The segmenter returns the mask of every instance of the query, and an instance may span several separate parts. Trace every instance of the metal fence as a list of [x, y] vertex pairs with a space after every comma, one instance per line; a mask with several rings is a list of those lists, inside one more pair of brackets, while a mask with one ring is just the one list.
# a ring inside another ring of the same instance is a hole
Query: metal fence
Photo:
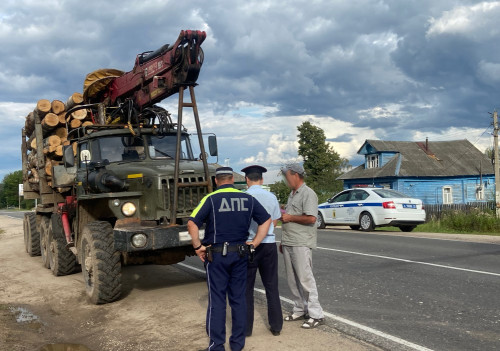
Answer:
[[450, 212], [461, 212], [466, 214], [473, 213], [490, 211], [495, 210], [496, 206], [495, 202], [469, 202], [464, 204], [424, 204], [425, 208], [427, 220], [436, 219], [440, 219], [443, 213]]

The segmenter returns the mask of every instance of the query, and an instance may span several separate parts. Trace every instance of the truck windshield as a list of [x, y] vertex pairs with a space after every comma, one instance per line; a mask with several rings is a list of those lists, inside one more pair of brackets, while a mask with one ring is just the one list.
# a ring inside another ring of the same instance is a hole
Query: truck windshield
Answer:
[[[148, 146], [149, 154], [152, 159], [171, 159], [175, 158], [176, 142], [177, 138], [176, 134], [169, 134], [165, 135], [159, 136], [150, 135], [152, 136], [147, 136], [148, 140]], [[188, 135], [181, 135], [181, 153], [180, 158], [186, 160], [194, 160], [190, 142]]]
[[98, 143], [93, 143], [93, 154], [98, 154], [97, 158], [102, 160], [106, 159], [111, 162], [144, 160], [145, 156], [144, 143], [141, 137], [126, 135], [128, 136], [116, 136], [97, 139]]

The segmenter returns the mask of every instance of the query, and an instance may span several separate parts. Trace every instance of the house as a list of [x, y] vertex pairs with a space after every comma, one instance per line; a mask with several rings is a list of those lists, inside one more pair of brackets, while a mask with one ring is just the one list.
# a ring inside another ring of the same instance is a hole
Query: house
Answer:
[[458, 204], [479, 201], [494, 201], [495, 195], [494, 169], [491, 160], [471, 143], [467, 140], [411, 142], [407, 141], [394, 141], [366, 140], [357, 153], [365, 156], [365, 163], [349, 171], [338, 178], [344, 182], [344, 188], [373, 186], [393, 189], [422, 200], [426, 204]]

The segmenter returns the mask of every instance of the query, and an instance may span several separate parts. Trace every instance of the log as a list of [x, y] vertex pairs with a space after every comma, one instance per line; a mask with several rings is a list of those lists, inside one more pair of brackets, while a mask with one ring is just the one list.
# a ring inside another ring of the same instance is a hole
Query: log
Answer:
[[51, 104], [51, 110], [54, 114], [58, 115], [65, 111], [65, 105], [62, 101], [58, 100], [53, 100]]
[[36, 138], [37, 137], [34, 137], [31, 142], [30, 145], [32, 150], [36, 150], [37, 149]]
[[28, 155], [28, 164], [30, 168], [36, 168], [37, 162], [37, 160], [36, 153], [33, 153], [33, 152]]
[[59, 147], [58, 145], [55, 151], [55, 156], [59, 158], [62, 158], [63, 154], [63, 145], [59, 145]]
[[[35, 138], [35, 134], [31, 134], [31, 135], [28, 140], [26, 144], [27, 145], [27, 149], [30, 151], [34, 150], [33, 149], [33, 141]], [[36, 141], [35, 143], [35, 151], [36, 149]]]
[[39, 114], [40, 118], [41, 118], [50, 112], [52, 106], [50, 101], [45, 99], [42, 99], [37, 102], [36, 111]]
[[56, 135], [52, 135], [44, 139], [44, 147], [49, 146], [56, 146], [61, 145], [61, 138], [58, 136]]
[[74, 142], [71, 144], [73, 149], [74, 155], [75, 157], [77, 154], [77, 144], [78, 143]]
[[62, 143], [63, 146], [67, 146], [71, 145], [71, 142], [67, 140], [64, 140]]
[[65, 125], [66, 123], [66, 113], [64, 112], [59, 114], [58, 113], [59, 122], [60, 124]]
[[52, 165], [51, 160], [46, 158], [45, 167], [45, 172], [47, 176], [52, 176]]
[[82, 125], [82, 127], [85, 127], [93, 125], [93, 122], [89, 121], [84, 121]]
[[72, 119], [70, 122], [70, 127], [73, 129], [78, 128], [80, 127], [82, 123], [81, 120], [77, 119]]
[[57, 127], [59, 123], [59, 119], [57, 115], [52, 113], [48, 113], [43, 119], [41, 122], [42, 128], [42, 129], [44, 136], [48, 135], [51, 131]]
[[61, 127], [57, 128], [54, 135], [58, 136], [61, 140], [62, 143], [62, 140], [67, 138], [68, 132], [66, 128], [64, 127]]
[[75, 92], [69, 97], [66, 103], [66, 111], [70, 110], [72, 108], [77, 105], [81, 104], [83, 101], [83, 95], [80, 93]]
[[87, 116], [87, 110], [85, 109], [79, 109], [81, 110], [77, 110], [72, 113], [71, 116], [74, 119], [82, 120], [85, 119]]
[[34, 114], [35, 113], [31, 112], [26, 116], [25, 124], [25, 128], [26, 136], [28, 136], [28, 137], [32, 135], [35, 128], [35, 121]]
[[38, 172], [36, 168], [31, 168], [30, 173], [31, 177], [32, 175], [33, 182], [38, 183], [39, 181], [39, 176]]

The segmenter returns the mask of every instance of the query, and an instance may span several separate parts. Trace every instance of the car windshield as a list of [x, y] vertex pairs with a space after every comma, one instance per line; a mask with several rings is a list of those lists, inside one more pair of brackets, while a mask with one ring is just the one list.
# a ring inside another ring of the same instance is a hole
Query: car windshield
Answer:
[[[177, 134], [166, 134], [168, 135], [156, 136], [147, 136], [149, 154], [152, 159], [171, 159], [175, 158], [176, 150], [176, 146]], [[181, 135], [181, 153], [180, 158], [184, 160], [194, 160], [194, 159], [188, 135]]]
[[396, 191], [388, 189], [378, 189], [372, 191], [382, 198], [408, 198], [410, 197], [406, 195]]
[[102, 160], [106, 159], [111, 162], [145, 160], [145, 152], [143, 139], [140, 137], [127, 135], [125, 136], [119, 136], [105, 137], [97, 139], [92, 143], [92, 153], [95, 158]]

